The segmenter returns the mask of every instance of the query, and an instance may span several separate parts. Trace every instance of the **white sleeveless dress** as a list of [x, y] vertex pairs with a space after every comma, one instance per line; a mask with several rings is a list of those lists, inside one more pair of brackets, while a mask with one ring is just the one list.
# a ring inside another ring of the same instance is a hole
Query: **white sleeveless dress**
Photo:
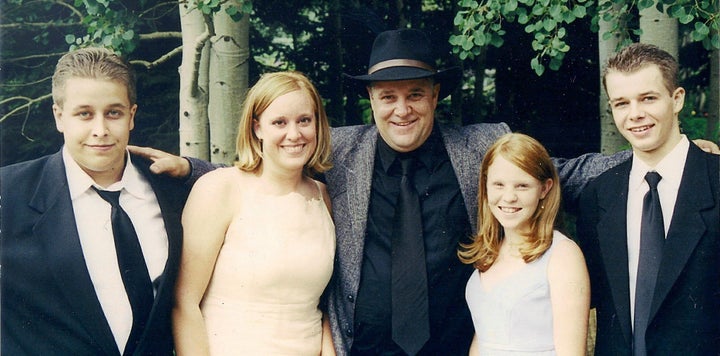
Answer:
[[280, 196], [270, 196], [250, 191], [242, 199], [241, 210], [233, 219], [228, 229], [201, 307], [207, 330], [212, 355], [319, 355], [321, 347], [322, 314], [318, 307], [319, 299], [332, 275], [335, 246], [334, 226], [321, 194], [319, 198], [309, 200], [297, 193]]
[[553, 245], [538, 259], [528, 264], [488, 290], [482, 284], [479, 271], [474, 271], [466, 286], [466, 299], [471, 312], [479, 347], [479, 355], [504, 356], [521, 355], [548, 356], [555, 355], [553, 335], [553, 320], [547, 269], [555, 241], [568, 238], [555, 230], [553, 238]]

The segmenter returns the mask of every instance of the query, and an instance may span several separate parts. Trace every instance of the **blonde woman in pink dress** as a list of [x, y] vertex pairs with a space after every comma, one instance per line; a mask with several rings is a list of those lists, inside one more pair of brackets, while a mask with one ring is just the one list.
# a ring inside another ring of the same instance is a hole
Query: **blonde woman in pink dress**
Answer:
[[173, 317], [173, 329], [177, 355], [325, 355], [334, 353], [328, 321], [319, 307], [321, 296], [332, 274], [335, 245], [334, 226], [330, 216], [330, 201], [325, 186], [311, 177], [329, 169], [330, 143], [329, 124], [318, 92], [304, 75], [294, 72], [265, 74], [249, 92], [242, 113], [238, 138], [238, 160], [234, 167], [220, 168], [205, 175], [194, 185], [183, 214], [184, 243]]

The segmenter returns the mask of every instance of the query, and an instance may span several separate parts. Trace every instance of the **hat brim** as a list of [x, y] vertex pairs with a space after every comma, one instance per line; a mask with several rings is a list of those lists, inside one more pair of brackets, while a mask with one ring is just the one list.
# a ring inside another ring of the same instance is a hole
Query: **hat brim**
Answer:
[[369, 83], [377, 81], [395, 81], [428, 78], [433, 78], [436, 83], [440, 84], [439, 101], [451, 94], [460, 83], [462, 78], [460, 67], [453, 67], [435, 72], [432, 72], [421, 68], [401, 66], [397, 67], [392, 67], [380, 70], [371, 74], [353, 76], [343, 72], [343, 76], [354, 80], [351, 84], [355, 90], [361, 93]]

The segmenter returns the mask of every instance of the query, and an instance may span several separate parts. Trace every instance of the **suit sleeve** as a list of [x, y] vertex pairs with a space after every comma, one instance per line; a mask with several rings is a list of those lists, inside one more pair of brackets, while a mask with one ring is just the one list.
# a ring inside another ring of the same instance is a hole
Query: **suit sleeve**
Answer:
[[185, 184], [191, 188], [197, 180], [203, 175], [215, 169], [225, 167], [227, 166], [223, 164], [215, 164], [210, 162], [195, 158], [191, 157], [183, 157], [189, 162], [191, 171], [190, 176], [186, 179]]
[[600, 288], [604, 288], [597, 283], [602, 279], [598, 278], [598, 274], [602, 269], [599, 251], [599, 244], [596, 226], [598, 222], [597, 193], [596, 185], [590, 183], [582, 193], [579, 202], [579, 213], [576, 222], [576, 233], [575, 240], [582, 251], [584, 255], [591, 281], [595, 282], [591, 287], [591, 307], [596, 306], [597, 299], [596, 292]]
[[597, 153], [589, 153], [573, 159], [553, 158], [553, 161], [557, 167], [561, 182], [564, 207], [569, 211], [575, 212], [578, 210], [580, 197], [586, 185], [595, 178], [609, 169], [614, 167], [630, 158], [632, 152], [625, 150], [608, 156]]

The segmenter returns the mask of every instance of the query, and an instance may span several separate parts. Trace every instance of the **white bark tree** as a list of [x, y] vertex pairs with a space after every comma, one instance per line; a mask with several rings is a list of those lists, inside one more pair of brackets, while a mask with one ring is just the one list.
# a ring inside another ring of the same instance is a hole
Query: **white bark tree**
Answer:
[[210, 29], [206, 24], [205, 18], [197, 6], [195, 0], [191, 0], [179, 6], [182, 34], [182, 44], [183, 48], [181, 64], [179, 68], [180, 87], [179, 100], [179, 132], [180, 154], [184, 156], [191, 156], [206, 160], [209, 160], [209, 127], [207, 107], [208, 97], [208, 79], [209, 47], [205, 45], [210, 37]]
[[235, 21], [226, 11], [231, 7], [240, 8], [244, 0], [230, 0], [223, 3], [219, 10], [210, 14], [203, 13], [198, 6], [198, 0], [190, 0], [180, 4], [180, 13], [183, 43], [183, 56], [180, 68], [180, 130], [180, 154], [208, 160], [215, 163], [231, 164], [235, 158], [235, 142], [237, 134], [239, 114], [248, 86], [249, 28], [248, 14], [244, 14], [239, 21]]
[[210, 93], [208, 104], [208, 112], [210, 127], [210, 161], [216, 163], [232, 164], [236, 157], [236, 140], [241, 109], [248, 87], [249, 29], [249, 19], [246, 13], [240, 21], [234, 21], [224, 10], [229, 6], [241, 6], [241, 0], [232, 0], [223, 6], [223, 10], [217, 13], [213, 18], [215, 34], [210, 40], [209, 87]]
[[664, 12], [658, 11], [654, 5], [650, 7], [640, 10], [640, 15], [639, 22], [642, 33], [640, 36], [640, 42], [655, 45], [666, 51], [672, 55], [677, 59], [679, 55], [678, 20], [669, 16]]
[[[599, 106], [600, 115], [601, 145], [600, 152], [606, 154], [611, 154], [620, 150], [627, 142], [623, 136], [618, 131], [614, 122], [606, 91], [602, 84], [602, 77], [599, 81], [600, 91]], [[600, 72], [601, 74], [605, 64], [612, 54], [615, 53], [622, 40], [620, 34], [614, 33], [609, 37], [604, 34], [610, 32], [620, 24], [616, 22], [624, 20], [615, 16], [609, 21], [605, 21], [601, 13], [599, 20], [598, 44]], [[619, 10], [616, 6], [614, 10]]]

